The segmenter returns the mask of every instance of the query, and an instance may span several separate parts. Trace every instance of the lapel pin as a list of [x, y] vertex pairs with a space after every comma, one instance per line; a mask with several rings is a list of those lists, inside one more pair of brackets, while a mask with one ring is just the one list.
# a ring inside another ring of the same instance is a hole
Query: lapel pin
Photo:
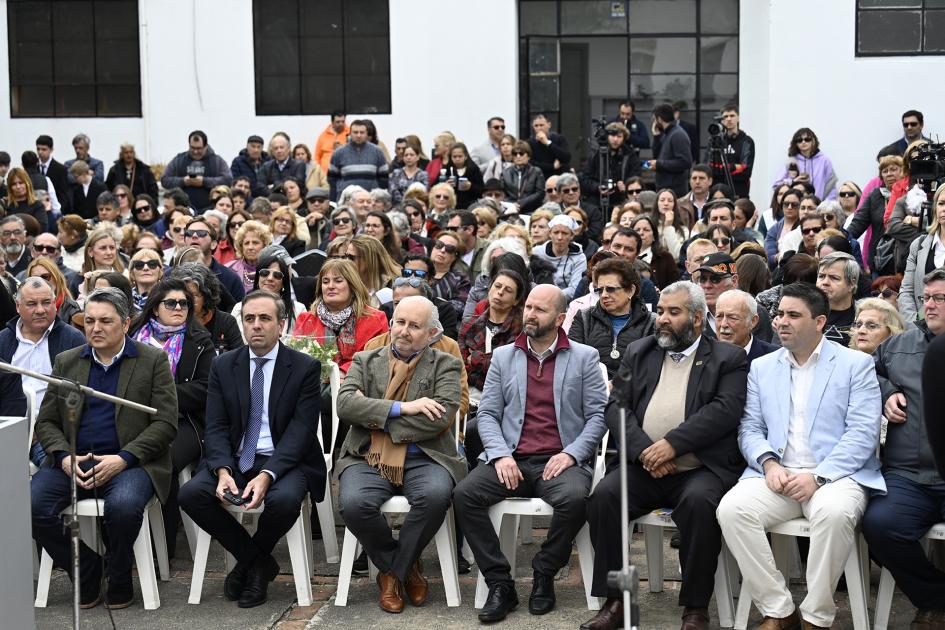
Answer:
[[698, 366], [703, 364], [703, 361], [701, 360], [695, 362], [695, 365]]

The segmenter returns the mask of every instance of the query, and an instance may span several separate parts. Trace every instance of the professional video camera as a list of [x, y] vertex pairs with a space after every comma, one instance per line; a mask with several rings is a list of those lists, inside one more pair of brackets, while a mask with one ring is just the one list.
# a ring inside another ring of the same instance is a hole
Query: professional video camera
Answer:
[[707, 130], [710, 136], [710, 139], [719, 138], [724, 134], [724, 130], [721, 124], [720, 124], [723, 117], [721, 114], [713, 116], [713, 122], [708, 125]]
[[607, 133], [606, 128], [608, 124], [606, 116], [602, 115], [600, 117], [592, 119], [593, 138], [598, 146], [607, 145]]
[[927, 228], [934, 221], [934, 210], [931, 203], [932, 198], [939, 186], [945, 185], [945, 143], [930, 144], [917, 147], [914, 157], [909, 162], [909, 168], [913, 182], [920, 185], [927, 194], [928, 198], [922, 205], [920, 216], [923, 222], [922, 229]]
[[707, 130], [709, 135], [708, 144], [708, 148], [709, 164], [713, 172], [713, 181], [718, 182], [724, 182], [730, 189], [734, 190], [734, 186], [731, 174], [731, 170], [725, 155], [726, 142], [725, 141], [725, 130], [721, 124], [723, 116], [720, 114], [713, 116], [713, 122], [708, 125]]

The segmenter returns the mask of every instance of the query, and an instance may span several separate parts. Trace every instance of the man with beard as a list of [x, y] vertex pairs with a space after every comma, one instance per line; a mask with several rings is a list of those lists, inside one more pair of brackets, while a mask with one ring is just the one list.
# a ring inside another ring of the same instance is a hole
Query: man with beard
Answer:
[[479, 464], [454, 491], [454, 506], [476, 560], [489, 588], [488, 598], [478, 617], [482, 623], [501, 621], [519, 604], [509, 563], [501, 551], [499, 538], [490, 521], [489, 507], [511, 497], [540, 497], [555, 509], [546, 538], [532, 562], [534, 577], [528, 612], [542, 616], [555, 608], [554, 576], [570, 559], [573, 540], [585, 522], [586, 499], [591, 487], [593, 458], [605, 430], [603, 418], [607, 387], [599, 366], [599, 356], [596, 348], [569, 341], [562, 327], [567, 304], [563, 291], [551, 284], [536, 285], [528, 296], [523, 313], [523, 331], [513, 343], [494, 350], [477, 415], [478, 429], [484, 448]]
[[11, 276], [15, 276], [25, 270], [31, 260], [31, 256], [25, 245], [27, 235], [25, 223], [22, 218], [16, 215], [10, 215], [0, 220], [0, 245], [3, 249], [6, 261], [6, 270]]
[[[682, 280], [662, 289], [657, 309], [656, 334], [634, 342], [627, 348], [606, 409], [607, 426], [614, 436], [619, 432], [620, 409], [625, 408], [629, 519], [635, 519], [659, 508], [672, 508], [673, 519], [681, 534], [679, 557], [683, 574], [678, 603], [684, 607], [681, 630], [709, 628], [708, 604], [714, 589], [714, 577], [722, 539], [714, 513], [724, 493], [735, 484], [744, 466], [737, 445], [737, 430], [746, 399], [747, 360], [744, 350], [702, 335], [707, 307], [703, 291], [694, 283]], [[581, 626], [582, 630], [611, 630], [623, 626], [622, 594], [607, 587], [607, 572], [620, 569], [620, 472], [615, 468], [599, 483], [589, 501], [587, 512], [595, 554], [592, 595], [608, 598], [596, 616]]]

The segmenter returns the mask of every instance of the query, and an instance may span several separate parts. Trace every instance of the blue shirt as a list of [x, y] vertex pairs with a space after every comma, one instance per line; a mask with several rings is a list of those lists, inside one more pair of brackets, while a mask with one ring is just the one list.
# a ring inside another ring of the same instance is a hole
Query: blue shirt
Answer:
[[620, 316], [609, 316], [610, 320], [611, 320], [613, 336], [616, 338], [628, 322], [630, 318], [630, 313]]
[[[401, 401], [394, 401], [390, 411], [388, 417], [392, 418], [401, 416]], [[391, 345], [392, 354], [398, 359], [408, 363], [419, 354], [422, 350], [414, 353], [407, 357], [402, 358], [393, 345]], [[414, 443], [409, 443], [407, 451], [407, 455], [422, 455], [423, 453], [421, 449]], [[389, 427], [385, 426], [385, 432], [389, 432]]]

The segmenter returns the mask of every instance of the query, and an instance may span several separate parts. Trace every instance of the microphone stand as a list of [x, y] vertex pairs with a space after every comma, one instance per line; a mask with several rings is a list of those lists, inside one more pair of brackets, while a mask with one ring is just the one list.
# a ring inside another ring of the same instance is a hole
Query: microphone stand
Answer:
[[623, 627], [629, 630], [637, 630], [640, 624], [638, 597], [639, 581], [638, 568], [629, 562], [629, 541], [628, 486], [626, 452], [626, 410], [622, 403], [619, 409], [619, 470], [621, 493], [621, 545], [622, 567], [620, 571], [612, 571], [608, 573], [607, 578], [608, 587], [613, 590], [621, 590], [623, 599]]
[[65, 400], [67, 408], [68, 437], [70, 449], [72, 482], [71, 487], [71, 505], [72, 515], [69, 524], [72, 554], [73, 592], [73, 628], [79, 630], [80, 592], [81, 581], [80, 576], [80, 532], [77, 511], [77, 492], [76, 477], [77, 473], [76, 452], [77, 427], [79, 419], [79, 413], [86, 395], [104, 400], [150, 414], [156, 414], [158, 409], [100, 392], [77, 382], [45, 375], [37, 372], [0, 362], [0, 370], [15, 373], [44, 381], [54, 386], [68, 391]]

